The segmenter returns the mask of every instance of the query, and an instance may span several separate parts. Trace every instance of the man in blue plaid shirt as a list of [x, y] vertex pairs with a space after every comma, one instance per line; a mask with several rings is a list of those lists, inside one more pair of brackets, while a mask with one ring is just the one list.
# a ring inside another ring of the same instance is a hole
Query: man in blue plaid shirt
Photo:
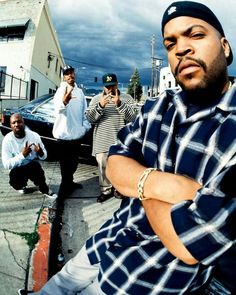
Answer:
[[[161, 294], [189, 294], [196, 292], [209, 278], [216, 265], [235, 247], [235, 215], [236, 203], [235, 194], [236, 134], [236, 88], [230, 84], [226, 68], [232, 61], [233, 57], [231, 49], [220, 23], [212, 11], [202, 4], [186, 1], [172, 3], [165, 12], [162, 21], [162, 32], [171, 70], [182, 89], [174, 94], [170, 91], [161, 94], [159, 98], [148, 99], [135, 122], [127, 125], [119, 132], [117, 145], [111, 146], [107, 170], [107, 175], [116, 189], [125, 196], [118, 211], [102, 226], [100, 230], [87, 241], [85, 247], [52, 278], [38, 294], [108, 294], [128, 294], [132, 295]], [[206, 294], [234, 294], [235, 283], [225, 286], [215, 279], [214, 291]], [[228, 260], [230, 268], [235, 264], [235, 256]]]

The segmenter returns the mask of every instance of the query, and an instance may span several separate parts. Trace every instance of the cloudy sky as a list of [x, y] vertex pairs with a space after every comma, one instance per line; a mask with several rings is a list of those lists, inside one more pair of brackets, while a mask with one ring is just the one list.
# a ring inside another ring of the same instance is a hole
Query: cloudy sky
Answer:
[[[126, 84], [129, 80], [135, 68], [139, 71], [141, 79], [143, 85], [151, 84], [151, 62], [152, 50], [151, 41], [153, 34], [155, 37], [154, 56], [163, 60], [163, 66], [167, 65], [165, 50], [162, 45], [162, 41], [160, 29], [160, 24], [162, 15], [167, 6], [174, 1], [166, 0], [48, 0], [49, 8], [66, 63], [70, 64], [76, 68], [79, 82], [86, 85], [97, 86], [94, 82], [94, 77], [98, 77], [98, 82], [101, 82], [101, 76], [107, 72], [116, 72], [120, 82]], [[234, 0], [206, 0], [201, 2], [210, 7], [218, 17], [222, 24], [228, 40], [229, 40], [235, 56], [235, 61], [229, 68], [229, 73], [236, 76], [236, 5]]]

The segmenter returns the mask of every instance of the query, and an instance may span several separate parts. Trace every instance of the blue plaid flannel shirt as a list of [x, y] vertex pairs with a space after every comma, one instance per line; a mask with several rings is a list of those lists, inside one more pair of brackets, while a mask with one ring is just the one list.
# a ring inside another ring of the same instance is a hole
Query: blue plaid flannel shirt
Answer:
[[[217, 259], [235, 243], [235, 225], [231, 220], [235, 216], [236, 202], [235, 196], [236, 186], [235, 173], [229, 173], [236, 163], [236, 88], [234, 85], [216, 105], [200, 111], [188, 117], [183, 91], [174, 94], [166, 92], [158, 98], [150, 98], [146, 102], [135, 122], [125, 126], [118, 134], [118, 143], [110, 148], [110, 155], [117, 154], [133, 158], [149, 167], [156, 167], [163, 171], [186, 175], [202, 184], [202, 188], [198, 192], [193, 201], [185, 201], [173, 206], [172, 211], [172, 222], [179, 237], [190, 252], [200, 262], [195, 265], [187, 265], [168, 252], [150, 226], [141, 203], [138, 199], [130, 198], [125, 198], [111, 219], [106, 222], [97, 233], [90, 238], [86, 244], [88, 256], [92, 264], [100, 262], [99, 280], [103, 291], [107, 294], [133, 294], [189, 294], [190, 290], [195, 290], [205, 282], [209, 276]], [[225, 189], [223, 183], [231, 183], [230, 189]]]

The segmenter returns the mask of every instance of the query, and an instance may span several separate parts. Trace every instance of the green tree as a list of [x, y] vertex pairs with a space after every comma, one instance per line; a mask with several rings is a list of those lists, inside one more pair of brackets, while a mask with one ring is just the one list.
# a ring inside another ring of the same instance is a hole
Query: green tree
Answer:
[[140, 77], [139, 73], [137, 69], [135, 69], [130, 79], [130, 83], [128, 85], [128, 94], [130, 94], [136, 101], [140, 101], [140, 100], [142, 96], [142, 86], [140, 82]]

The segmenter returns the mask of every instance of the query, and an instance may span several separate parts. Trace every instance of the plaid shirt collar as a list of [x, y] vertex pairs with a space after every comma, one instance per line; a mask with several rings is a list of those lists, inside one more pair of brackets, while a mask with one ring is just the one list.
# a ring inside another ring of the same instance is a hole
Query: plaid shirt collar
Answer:
[[180, 119], [180, 123], [186, 123], [195, 122], [207, 116], [214, 114], [217, 110], [218, 109], [224, 112], [235, 113], [236, 111], [236, 85], [234, 84], [223, 96], [222, 98], [217, 104], [199, 111], [195, 114], [189, 117], [187, 117], [187, 106], [185, 102], [185, 95], [184, 91], [180, 90], [176, 92], [174, 96], [168, 93], [168, 91], [167, 90], [166, 95], [170, 95], [171, 99], [177, 110], [179, 114]]

